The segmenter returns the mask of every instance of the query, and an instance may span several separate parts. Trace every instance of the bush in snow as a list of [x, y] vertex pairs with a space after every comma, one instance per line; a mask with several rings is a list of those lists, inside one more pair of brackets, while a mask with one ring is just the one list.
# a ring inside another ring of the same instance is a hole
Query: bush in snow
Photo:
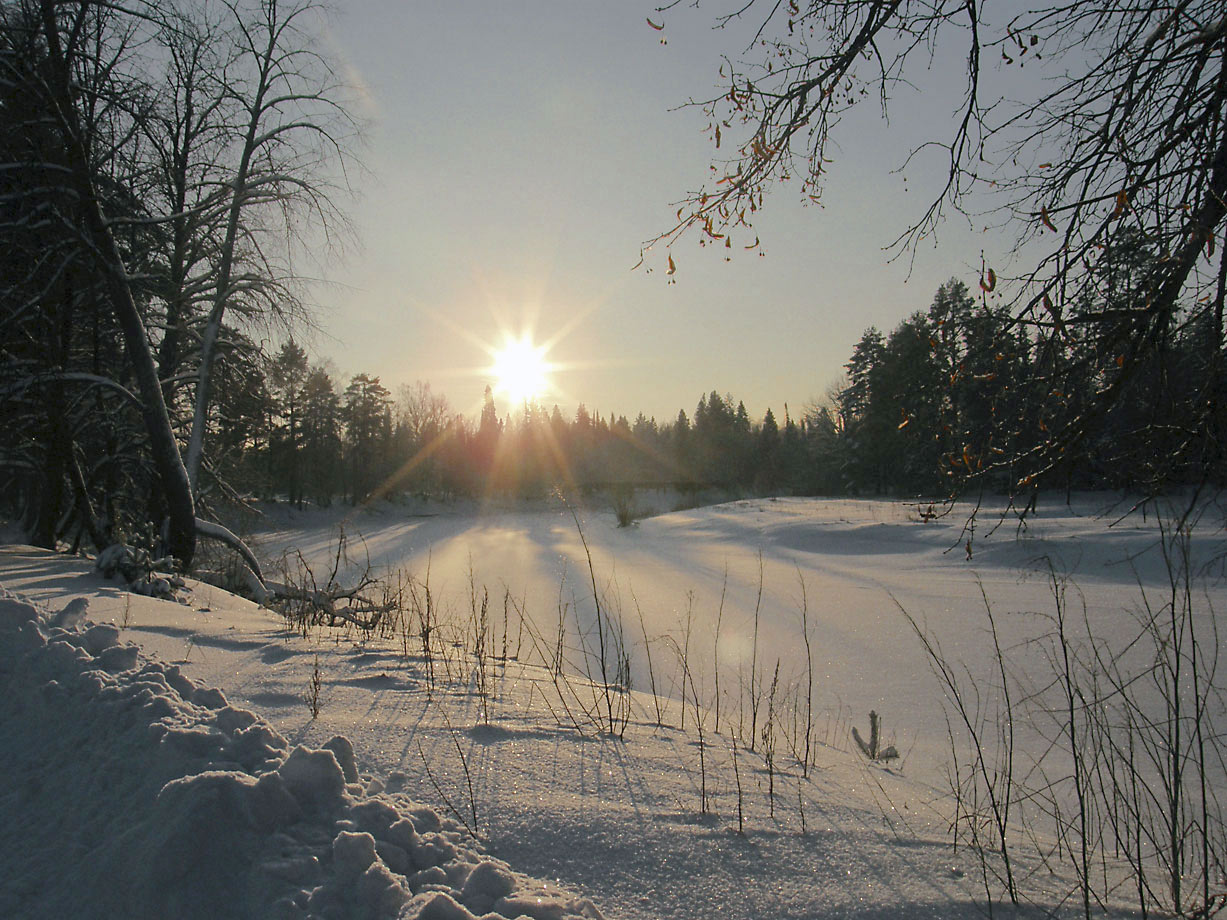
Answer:
[[150, 552], [142, 547], [116, 542], [100, 552], [95, 561], [95, 568], [105, 577], [122, 579], [134, 593], [166, 599], [173, 599], [176, 592], [184, 587], [184, 580], [175, 573], [175, 561], [171, 556], [154, 558]]

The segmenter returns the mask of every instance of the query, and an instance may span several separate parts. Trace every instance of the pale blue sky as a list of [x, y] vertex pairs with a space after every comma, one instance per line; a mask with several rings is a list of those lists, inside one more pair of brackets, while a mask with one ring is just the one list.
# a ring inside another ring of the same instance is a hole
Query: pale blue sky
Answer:
[[938, 248], [923, 247], [908, 278], [907, 259], [889, 265], [883, 248], [922, 207], [920, 169], [910, 172], [910, 193], [891, 171], [909, 147], [956, 105], [953, 82], [898, 104], [887, 127], [872, 104], [846, 126], [822, 207], [801, 207], [796, 193], [778, 189], [756, 227], [767, 256], [737, 250], [732, 263], [691, 237], [674, 246], [677, 284], [667, 285], [661, 251], [635, 272], [641, 244], [669, 225], [679, 198], [702, 181], [712, 151], [701, 112], [669, 110], [715, 90], [719, 52], [738, 53], [738, 36], [710, 31], [711, 9], [672, 11], [661, 34], [648, 27], [645, 16], [661, 20], [652, 3], [561, 0], [410, 2], [352, 0], [333, 21], [331, 40], [368, 95], [371, 126], [353, 219], [362, 242], [331, 275], [340, 285], [319, 292], [325, 333], [316, 351], [331, 355], [341, 376], [363, 371], [379, 375], [391, 389], [424, 378], [463, 412], [475, 411], [491, 360], [481, 346], [530, 325], [538, 341], [556, 339], [549, 358], [562, 366], [545, 401], [571, 415], [579, 401], [599, 412], [671, 418], [713, 388], [743, 400], [754, 418], [788, 403], [795, 415], [834, 381], [864, 328], [873, 323], [887, 331], [912, 310], [927, 307], [938, 284], [955, 274], [973, 283], [985, 238], [951, 221]]

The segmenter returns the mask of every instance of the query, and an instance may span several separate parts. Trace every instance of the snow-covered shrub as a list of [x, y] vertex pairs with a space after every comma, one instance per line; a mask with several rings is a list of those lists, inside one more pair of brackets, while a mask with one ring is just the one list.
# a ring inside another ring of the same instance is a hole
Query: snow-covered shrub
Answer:
[[184, 587], [184, 580], [175, 573], [175, 560], [170, 556], [156, 558], [145, 548], [122, 543], [114, 543], [100, 552], [95, 561], [95, 569], [106, 578], [121, 578], [132, 592], [157, 598], [173, 599], [177, 591]]
[[631, 526], [634, 522], [637, 516], [634, 498], [634, 486], [627, 484], [621, 484], [614, 487], [612, 494], [612, 503], [619, 528], [625, 528]]

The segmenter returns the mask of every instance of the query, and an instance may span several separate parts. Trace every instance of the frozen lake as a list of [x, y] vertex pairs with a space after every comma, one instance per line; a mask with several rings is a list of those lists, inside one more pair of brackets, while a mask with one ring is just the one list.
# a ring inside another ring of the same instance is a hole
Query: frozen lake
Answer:
[[[713, 710], [718, 673], [721, 719], [750, 720], [751, 688], [765, 698], [778, 660], [780, 697], [803, 698], [808, 666], [801, 618], [804, 605], [812, 659], [814, 729], [833, 744], [875, 709], [912, 772], [931, 777], [949, 753], [939, 717], [941, 693], [921, 644], [900, 607], [932, 633], [946, 656], [981, 680], [993, 676], [991, 636], [984, 597], [993, 610], [1003, 649], [1020, 677], [1044, 662], [1032, 640], [1051, 628], [1054, 605], [1050, 572], [1067, 581], [1069, 608], [1104, 641], [1127, 643], [1136, 634], [1146, 595], [1155, 607], [1171, 592], [1155, 513], [1123, 515], [1129, 506], [1095, 495], [1069, 504], [1043, 503], [1026, 524], [986, 506], [971, 522], [972, 505], [955, 506], [943, 516], [925, 520], [926, 505], [875, 500], [756, 499], [663, 514], [620, 529], [610, 511], [547, 506], [423, 508], [389, 505], [302, 513], [277, 509], [259, 541], [265, 554], [299, 550], [318, 574], [332, 562], [339, 527], [349, 535], [351, 556], [384, 571], [400, 570], [430, 584], [438, 604], [459, 630], [471, 614], [470, 584], [488, 593], [495, 647], [500, 647], [505, 597], [509, 598], [509, 642], [532, 646], [517, 623], [520, 610], [541, 638], [557, 634], [561, 610], [571, 666], [581, 669], [596, 647], [592, 577], [605, 614], [623, 630], [636, 690], [650, 689], [648, 645], [658, 694], [678, 698], [679, 649], [683, 649], [699, 694]], [[1191, 542], [1203, 616], [1227, 601], [1227, 592], [1213, 562], [1222, 548], [1221, 513], [1204, 514]]]

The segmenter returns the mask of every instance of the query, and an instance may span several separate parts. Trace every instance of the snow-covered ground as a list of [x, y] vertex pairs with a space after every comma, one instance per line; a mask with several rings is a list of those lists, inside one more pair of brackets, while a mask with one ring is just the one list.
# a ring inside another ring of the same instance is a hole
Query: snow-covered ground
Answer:
[[[948, 743], [942, 694], [905, 609], [975, 681], [994, 677], [985, 596], [1017, 674], [1043, 664], [1043, 648], [1028, 642], [1051, 621], [1051, 570], [1070, 580], [1079, 618], [1108, 643], [1134, 636], [1144, 598], [1170, 590], [1155, 520], [1086, 497], [1069, 506], [1045, 503], [1027, 525], [982, 513], [970, 533], [966, 506], [931, 521], [913, 504], [846, 500], [754, 500], [661, 515], [620, 530], [610, 514], [548, 506], [497, 509], [399, 506], [300, 512], [274, 508], [255, 540], [266, 556], [299, 551], [320, 581], [331, 565], [339, 526], [349, 537], [348, 579], [367, 566], [417, 588], [420, 612], [427, 582], [436, 623], [433, 681], [413, 626], [370, 637], [351, 629], [290, 630], [281, 616], [196, 582], [182, 604], [133, 596], [93, 574], [88, 563], [13, 545], [0, 547], [0, 673], [9, 703], [0, 712], [0, 812], [9, 826], [0, 860], [0, 916], [254, 916], [295, 915], [465, 917], [493, 910], [504, 916], [710, 917], [980, 917], [983, 897], [972, 856], [949, 849]], [[855, 749], [850, 729], [866, 734], [872, 708], [901, 758], [872, 764]], [[1071, 874], [1027, 867], [1030, 900], [1051, 908], [1072, 890]], [[1192, 543], [1195, 570], [1218, 556], [1222, 513], [1203, 517]], [[634, 693], [622, 696], [608, 644], [603, 682], [593, 583], [607, 642], [624, 649]], [[1205, 618], [1227, 596], [1212, 566], [1198, 581]], [[608, 733], [608, 716], [630, 699], [624, 733]], [[801, 769], [808, 721], [812, 767]], [[307, 703], [318, 674], [318, 717]], [[564, 667], [553, 667], [560, 635]], [[356, 760], [345, 777], [347, 744]]]

